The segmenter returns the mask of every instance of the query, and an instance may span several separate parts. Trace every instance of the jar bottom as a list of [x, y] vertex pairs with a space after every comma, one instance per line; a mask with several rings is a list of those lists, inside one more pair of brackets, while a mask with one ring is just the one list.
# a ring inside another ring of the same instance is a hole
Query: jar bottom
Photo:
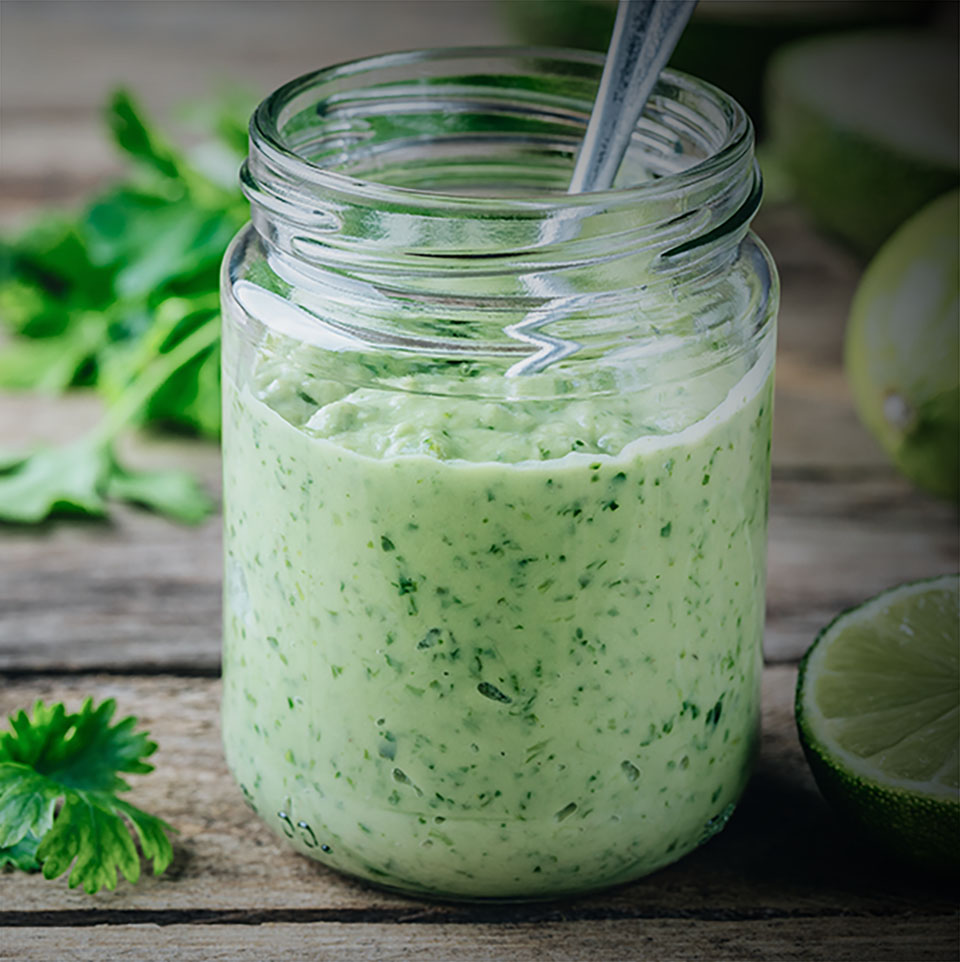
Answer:
[[320, 864], [348, 880], [360, 883], [373, 889], [402, 897], [441, 904], [458, 905], [497, 906], [546, 905], [557, 902], [567, 902], [625, 888], [675, 864], [695, 852], [721, 832], [734, 813], [740, 799], [727, 806], [715, 828], [710, 829], [707, 836], [669, 860], [655, 867], [628, 878], [598, 884], [587, 888], [537, 894], [506, 896], [490, 896], [459, 894], [454, 895], [416, 888], [411, 888], [380, 882], [365, 876], [334, 868], [316, 857], [294, 849], [299, 854]]
[[[366, 862], [362, 854], [338, 843], [336, 848], [319, 840], [311, 825], [281, 807], [271, 816], [258, 806], [233, 766], [228, 764], [249, 805], [291, 849], [342, 876], [380, 890], [405, 897], [443, 903], [486, 905], [541, 904], [587, 896], [631, 884], [677, 862], [705, 844], [724, 828], [733, 814], [746, 788], [756, 751], [754, 746], [740, 783], [718, 811], [704, 822], [700, 831], [640, 866], [610, 873], [606, 878], [595, 877], [579, 885], [571, 877], [570, 884], [564, 884], [555, 876], [545, 878], [543, 887], [539, 890], [528, 877], [526, 883], [514, 876], [505, 887], [515, 886], [515, 891], [501, 894], [478, 891], [464, 878], [455, 883], [435, 884], [427, 881], [431, 875], [429, 868], [419, 870], [424, 881], [406, 881], [398, 871], [393, 880], [385, 878], [389, 873], [367, 863], [366, 871], [355, 867]], [[483, 889], [494, 887], [489, 880], [478, 885]], [[310, 814], [312, 824], [320, 826], [317, 817]], [[512, 869], [506, 867], [503, 875], [508, 875]]]

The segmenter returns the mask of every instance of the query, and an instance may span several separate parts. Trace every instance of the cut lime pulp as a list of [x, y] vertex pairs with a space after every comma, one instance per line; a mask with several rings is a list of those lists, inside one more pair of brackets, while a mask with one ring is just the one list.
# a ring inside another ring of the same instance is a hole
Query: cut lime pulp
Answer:
[[795, 713], [801, 742], [821, 791], [839, 814], [884, 848], [920, 865], [953, 872], [960, 868], [960, 600], [960, 578], [951, 575], [894, 588], [841, 615], [822, 631], [800, 664]]

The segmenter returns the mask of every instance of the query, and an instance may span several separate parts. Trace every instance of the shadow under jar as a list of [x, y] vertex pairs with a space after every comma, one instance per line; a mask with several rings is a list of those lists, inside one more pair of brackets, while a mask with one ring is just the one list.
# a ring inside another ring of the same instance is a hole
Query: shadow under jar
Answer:
[[614, 190], [574, 196], [564, 194], [600, 77], [602, 58], [575, 52], [464, 49], [391, 55], [323, 70], [284, 85], [256, 110], [242, 180], [253, 214], [226, 254], [223, 275], [225, 573], [223, 730], [227, 760], [251, 807], [296, 849], [340, 871], [408, 893], [472, 900], [550, 898], [629, 881], [681, 857], [723, 827], [748, 779], [758, 728], [777, 282], [771, 259], [748, 229], [761, 197], [750, 121], [724, 93], [688, 76], [665, 71], [639, 123]]

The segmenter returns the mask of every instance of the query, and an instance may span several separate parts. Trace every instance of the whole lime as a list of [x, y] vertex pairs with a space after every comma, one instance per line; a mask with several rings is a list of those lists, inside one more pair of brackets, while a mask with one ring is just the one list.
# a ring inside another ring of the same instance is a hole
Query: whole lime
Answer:
[[860, 418], [907, 477], [926, 490], [944, 497], [960, 499], [960, 238], [960, 191], [953, 191], [928, 205], [895, 232], [870, 263], [856, 291], [846, 332], [845, 365]]

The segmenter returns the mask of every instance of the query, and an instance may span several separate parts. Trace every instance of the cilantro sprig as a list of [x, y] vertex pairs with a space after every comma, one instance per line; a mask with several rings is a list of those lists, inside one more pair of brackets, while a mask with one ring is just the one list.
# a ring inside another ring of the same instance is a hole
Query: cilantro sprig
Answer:
[[212, 500], [191, 476], [182, 472], [135, 472], [118, 463], [114, 444], [121, 430], [144, 424], [171, 425], [212, 439], [219, 436], [220, 419], [218, 278], [220, 262], [228, 242], [249, 215], [235, 178], [245, 143], [244, 107], [232, 102], [206, 121], [218, 138], [200, 145], [209, 149], [187, 156], [151, 125], [127, 91], [114, 93], [106, 109], [106, 123], [114, 141], [131, 163], [131, 175], [96, 197], [75, 215], [47, 215], [13, 241], [0, 242], [0, 324], [10, 333], [6, 343], [0, 343], [0, 388], [61, 392], [74, 385], [95, 386], [108, 402], [103, 422], [90, 435], [66, 445], [0, 453], [0, 522], [35, 523], [60, 513], [107, 516], [111, 501], [132, 501], [186, 523], [201, 521], [211, 510]]
[[81, 886], [89, 893], [117, 887], [118, 871], [131, 882], [138, 881], [141, 865], [133, 834], [138, 838], [143, 856], [153, 860], [154, 873], [160, 875], [169, 865], [174, 854], [167, 834], [173, 832], [171, 825], [118, 797], [130, 788], [120, 773], [148, 774], [154, 767], [145, 760], [157, 749], [146, 733], [134, 731], [138, 720], [131, 716], [111, 725], [116, 706], [112, 698], [95, 705], [88, 698], [77, 713], [68, 713], [63, 704], [35, 703], [31, 717], [24, 710], [10, 717], [10, 731], [0, 732], [0, 863], [27, 870], [39, 868], [49, 880], [69, 872], [69, 888]]
[[201, 521], [210, 510], [211, 498], [191, 476], [181, 471], [137, 472], [121, 466], [114, 453], [113, 442], [117, 435], [140, 415], [147, 400], [176, 372], [199, 353], [212, 347], [219, 337], [219, 327], [205, 324], [169, 351], [154, 358], [110, 408], [101, 422], [90, 434], [62, 447], [43, 447], [18, 455], [0, 455], [0, 520], [27, 523], [40, 521], [54, 513], [70, 512], [97, 515], [106, 515], [108, 497], [136, 502], [187, 523]]

